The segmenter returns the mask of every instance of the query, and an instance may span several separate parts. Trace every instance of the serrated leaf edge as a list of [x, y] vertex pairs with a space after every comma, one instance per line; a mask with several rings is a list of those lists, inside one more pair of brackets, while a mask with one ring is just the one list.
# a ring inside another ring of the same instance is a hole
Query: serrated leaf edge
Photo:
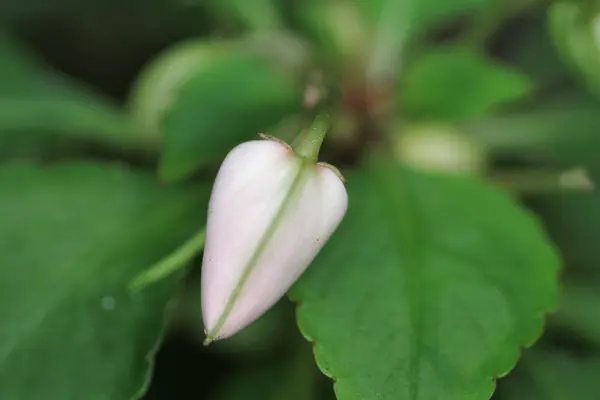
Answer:
[[[530, 347], [538, 341], [542, 335], [549, 315], [556, 311], [559, 305], [560, 291], [560, 287], [553, 295], [554, 303], [543, 310], [539, 310], [535, 319], [531, 321], [531, 326], [536, 326], [535, 333], [531, 338], [523, 340], [517, 347], [515, 357], [505, 369], [505, 371], [497, 373], [490, 377], [492, 388], [486, 399], [490, 400], [494, 394], [497, 386], [497, 380], [506, 376], [514, 369], [522, 355], [523, 351]], [[540, 217], [530, 210], [525, 208], [517, 201], [506, 192], [497, 188], [488, 186], [488, 189], [496, 191], [499, 195], [498, 200], [517, 208], [521, 209], [529, 224], [537, 230], [540, 235], [540, 239], [544, 240], [548, 246], [549, 251], [546, 256], [552, 256], [556, 270], [556, 286], [558, 289], [561, 278], [561, 271], [563, 273], [561, 252], [558, 247], [551, 239], [547, 233]], [[327, 377], [333, 381], [333, 387], [337, 397], [337, 388], [340, 382], [338, 378], [322, 364], [322, 360], [319, 354], [320, 345], [318, 341], [306, 332], [299, 319], [302, 311], [303, 302], [288, 292], [288, 297], [294, 305], [296, 324], [302, 336], [311, 344], [314, 359], [316, 364], [321, 372]]]

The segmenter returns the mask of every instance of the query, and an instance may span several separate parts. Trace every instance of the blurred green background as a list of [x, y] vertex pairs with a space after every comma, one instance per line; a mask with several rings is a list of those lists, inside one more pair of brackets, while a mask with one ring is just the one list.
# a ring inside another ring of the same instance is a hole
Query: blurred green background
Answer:
[[[293, 306], [286, 298], [253, 325], [232, 339], [203, 348], [199, 287], [200, 257], [196, 257], [184, 282], [168, 279], [133, 301], [120, 292], [124, 282], [163, 257], [204, 224], [206, 201], [216, 169], [229, 148], [265, 130], [289, 141], [311, 118], [301, 101], [306, 81], [330, 88], [334, 122], [321, 157], [348, 172], [358, 169], [364, 159], [386, 147], [397, 161], [414, 167], [484, 177], [504, 185], [536, 213], [563, 256], [559, 310], [548, 317], [546, 331], [538, 343], [523, 352], [516, 369], [499, 381], [494, 399], [524, 400], [600, 399], [600, 196], [589, 188], [600, 169], [600, 4], [593, 1], [489, 0], [320, 0], [3, 0], [0, 7], [0, 304], [0, 398], [8, 400], [129, 399], [147, 387], [143, 400], [215, 399], [334, 399], [332, 384], [315, 366], [312, 344], [303, 339], [296, 326]], [[144, 356], [161, 335], [162, 310], [169, 303], [172, 313], [150, 377], [146, 377]], [[80, 263], [90, 263], [89, 276], [76, 272]], [[97, 318], [92, 315], [100, 310], [126, 310]], [[62, 313], [74, 316], [66, 322], [55, 316]], [[26, 350], [10, 354], [16, 342]], [[82, 371], [82, 377], [65, 378], [74, 371]], [[97, 225], [91, 234], [76, 234]], [[95, 349], [72, 355], [86, 346]], [[46, 314], [36, 312], [51, 303]]]

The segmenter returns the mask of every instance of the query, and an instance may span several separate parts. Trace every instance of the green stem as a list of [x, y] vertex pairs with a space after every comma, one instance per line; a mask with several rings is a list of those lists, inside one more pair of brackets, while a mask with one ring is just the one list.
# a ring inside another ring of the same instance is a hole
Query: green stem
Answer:
[[330, 125], [330, 117], [329, 113], [324, 113], [318, 115], [307, 129], [300, 133], [292, 145], [292, 147], [298, 156], [302, 157], [313, 163], [317, 162], [320, 149]]
[[203, 228], [172, 253], [165, 258], [161, 260], [139, 275], [130, 283], [129, 287], [131, 291], [136, 292], [168, 276], [187, 265], [192, 258], [203, 249], [207, 230]]

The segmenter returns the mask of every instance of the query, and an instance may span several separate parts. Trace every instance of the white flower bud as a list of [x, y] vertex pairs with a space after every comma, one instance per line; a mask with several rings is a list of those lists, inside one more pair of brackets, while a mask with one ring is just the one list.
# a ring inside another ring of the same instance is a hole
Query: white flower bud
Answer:
[[225, 159], [217, 175], [209, 205], [206, 240], [202, 270], [202, 311], [207, 338], [206, 342], [230, 337], [257, 319], [281, 298], [306, 269], [340, 223], [347, 209], [347, 193], [339, 172], [326, 164], [317, 164], [297, 155], [290, 146], [275, 140], [263, 140], [243, 143], [232, 150]]

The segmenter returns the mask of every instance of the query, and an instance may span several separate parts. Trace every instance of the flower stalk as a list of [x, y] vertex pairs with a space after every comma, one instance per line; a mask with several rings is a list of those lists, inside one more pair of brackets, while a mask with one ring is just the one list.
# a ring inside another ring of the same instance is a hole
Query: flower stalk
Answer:
[[308, 161], [314, 163], [318, 162], [318, 157], [321, 147], [331, 123], [329, 114], [319, 114], [307, 129], [300, 133], [292, 145], [292, 147], [297, 155], [304, 158]]
[[130, 291], [135, 292], [139, 291], [152, 284], [161, 280], [187, 265], [191, 260], [195, 256], [201, 251], [205, 243], [206, 233], [206, 229], [204, 227], [172, 253], [165, 258], [161, 260], [139, 275], [130, 283], [129, 287]]

